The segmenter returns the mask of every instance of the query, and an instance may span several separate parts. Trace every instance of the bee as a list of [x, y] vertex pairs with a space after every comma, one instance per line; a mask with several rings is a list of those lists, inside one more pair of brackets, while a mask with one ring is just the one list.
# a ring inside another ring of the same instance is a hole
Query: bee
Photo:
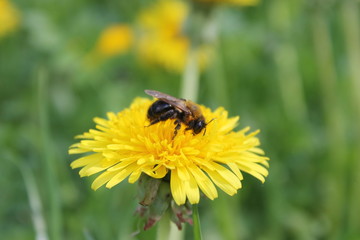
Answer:
[[204, 134], [205, 136], [206, 128], [207, 124], [203, 115], [199, 107], [193, 102], [185, 99], [177, 98], [161, 92], [153, 90], [145, 90], [145, 93], [158, 99], [149, 108], [147, 113], [147, 117], [150, 121], [150, 126], [157, 123], [161, 121], [165, 121], [169, 119], [175, 119], [174, 124], [176, 125], [174, 131], [174, 138], [177, 134], [178, 130], [181, 128], [181, 124], [185, 124], [187, 126], [185, 131], [192, 130], [194, 135], [199, 134], [204, 128]]

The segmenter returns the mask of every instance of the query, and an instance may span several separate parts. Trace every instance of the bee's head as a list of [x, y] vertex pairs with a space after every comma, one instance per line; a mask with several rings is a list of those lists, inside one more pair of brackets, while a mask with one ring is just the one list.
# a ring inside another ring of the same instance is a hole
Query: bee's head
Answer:
[[193, 126], [193, 131], [194, 135], [199, 133], [203, 130], [201, 129], [205, 129], [203, 135], [205, 135], [206, 131], [206, 126], [211, 122], [215, 119], [214, 118], [212, 119], [207, 123], [206, 124], [205, 119], [200, 119], [196, 121], [195, 122]]
[[200, 119], [194, 123], [193, 130], [194, 134], [198, 134], [199, 133], [205, 128], [206, 128], [206, 124], [207, 125], [204, 119]]

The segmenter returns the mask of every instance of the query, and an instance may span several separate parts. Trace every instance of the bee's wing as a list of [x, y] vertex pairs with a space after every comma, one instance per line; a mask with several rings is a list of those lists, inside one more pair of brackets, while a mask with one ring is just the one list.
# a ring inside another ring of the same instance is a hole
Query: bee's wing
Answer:
[[168, 103], [186, 113], [187, 114], [191, 114], [191, 112], [187, 106], [186, 104], [186, 100], [184, 99], [180, 99], [169, 95], [155, 90], [145, 90], [145, 93], [158, 99]]

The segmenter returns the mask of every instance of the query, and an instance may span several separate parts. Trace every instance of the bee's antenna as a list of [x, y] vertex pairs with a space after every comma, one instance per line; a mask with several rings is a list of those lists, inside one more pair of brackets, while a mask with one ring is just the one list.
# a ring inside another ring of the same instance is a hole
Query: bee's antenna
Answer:
[[205, 124], [207, 125], [216, 119], [217, 118], [215, 118], [211, 119], [208, 123]]
[[[212, 122], [212, 121], [216, 119], [217, 118], [215, 118], [211, 119], [208, 123], [205, 124], [207, 125]], [[204, 136], [206, 132], [206, 126], [203, 134], [203, 136]]]

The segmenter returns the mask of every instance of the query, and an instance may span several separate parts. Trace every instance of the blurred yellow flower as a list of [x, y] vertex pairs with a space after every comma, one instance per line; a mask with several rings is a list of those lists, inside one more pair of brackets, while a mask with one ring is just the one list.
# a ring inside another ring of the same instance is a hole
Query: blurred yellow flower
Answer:
[[174, 201], [179, 205], [185, 204], [187, 200], [192, 204], [200, 202], [200, 190], [210, 199], [218, 198], [217, 187], [230, 195], [234, 195], [242, 186], [241, 181], [243, 177], [242, 172], [247, 172], [263, 182], [268, 174], [268, 158], [263, 156], [263, 151], [258, 147], [260, 144], [259, 139], [255, 136], [259, 131], [248, 133], [249, 127], [236, 132], [232, 130], [237, 126], [238, 117], [228, 118], [228, 113], [222, 107], [212, 111], [204, 106], [200, 106], [204, 116], [207, 120], [214, 119], [211, 123], [207, 125], [206, 134], [193, 135], [191, 131], [186, 131], [183, 125], [174, 139], [174, 120], [163, 121], [148, 127], [147, 111], [153, 100], [137, 98], [129, 108], [117, 113], [108, 113], [108, 119], [95, 118], [96, 128], [76, 137], [82, 140], [70, 147], [69, 154], [89, 153], [87, 155], [72, 162], [71, 168], [82, 168], [79, 173], [82, 177], [92, 175], [101, 172], [91, 186], [95, 190], [106, 184], [106, 188], [111, 188], [127, 178], [129, 183], [137, 182], [142, 173], [154, 178], [162, 179], [169, 175], [171, 195]]
[[[146, 63], [161, 66], [171, 71], [182, 72], [185, 67], [191, 44], [189, 38], [183, 34], [183, 26], [189, 11], [188, 6], [182, 1], [160, 0], [153, 6], [145, 10], [139, 15], [138, 20], [140, 30], [140, 34], [137, 48], [140, 59]], [[200, 48], [195, 51], [198, 56], [200, 68], [207, 64], [206, 57], [210, 51], [204, 51], [206, 48]]]
[[254, 6], [258, 4], [259, 2], [259, 0], [198, 0], [196, 1], [207, 3], [220, 3], [231, 4], [243, 6]]
[[146, 31], [155, 32], [168, 37], [174, 37], [179, 34], [182, 30], [182, 26], [187, 16], [189, 11], [188, 6], [184, 2], [175, 0], [159, 0], [156, 4], [151, 7], [146, 9], [140, 14], [138, 19], [139, 23]]
[[146, 36], [142, 36], [139, 41], [138, 46], [138, 50], [142, 61], [152, 64], [156, 65], [161, 66], [169, 70], [180, 72], [184, 69], [189, 48], [189, 42], [187, 38], [179, 36], [172, 38], [167, 37], [156, 34], [147, 34]]
[[18, 11], [9, 1], [5, 0], [0, 0], [0, 38], [6, 35], [17, 28], [19, 24], [20, 19], [20, 15]]
[[130, 48], [133, 42], [133, 34], [132, 30], [128, 25], [122, 24], [115, 24], [117, 25], [112, 25], [108, 27], [102, 32], [100, 37], [97, 42], [96, 49], [97, 53], [105, 57], [110, 57], [124, 53]]

